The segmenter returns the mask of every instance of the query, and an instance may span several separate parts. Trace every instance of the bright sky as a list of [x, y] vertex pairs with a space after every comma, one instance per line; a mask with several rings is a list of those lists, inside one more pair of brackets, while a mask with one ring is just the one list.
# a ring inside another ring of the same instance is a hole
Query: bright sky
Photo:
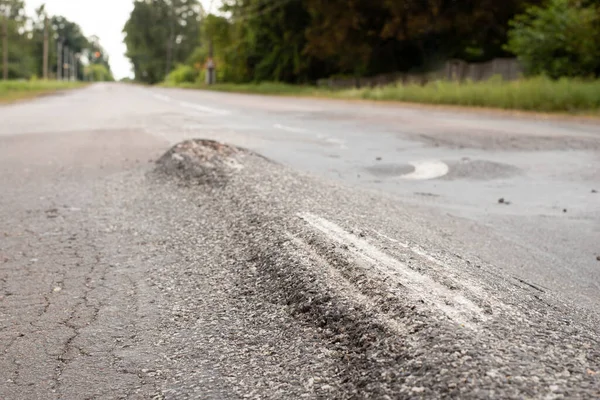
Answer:
[[[115, 78], [119, 79], [128, 76], [132, 76], [131, 65], [125, 56], [126, 48], [123, 42], [122, 30], [133, 8], [133, 0], [25, 0], [28, 15], [33, 16], [36, 8], [45, 3], [47, 12], [51, 15], [61, 15], [81, 26], [83, 33], [87, 36], [95, 35], [99, 37], [100, 43], [109, 55], [111, 67]], [[212, 0], [200, 0], [207, 10]], [[221, 1], [214, 0], [213, 12]]]

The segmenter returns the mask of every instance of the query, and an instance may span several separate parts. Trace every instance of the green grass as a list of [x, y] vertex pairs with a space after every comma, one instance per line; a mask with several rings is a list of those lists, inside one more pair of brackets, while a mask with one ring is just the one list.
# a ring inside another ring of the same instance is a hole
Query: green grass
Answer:
[[74, 82], [50, 81], [37, 80], [33, 81], [0, 81], [0, 103], [9, 103], [15, 101], [32, 98], [42, 95], [51, 93], [62, 90], [78, 88], [82, 86], [82, 83]]
[[244, 93], [274, 95], [288, 95], [295, 96], [304, 95], [309, 96], [320, 95], [333, 92], [330, 90], [322, 89], [315, 86], [301, 85], [296, 85], [273, 82], [263, 82], [260, 83], [236, 84], [224, 83], [208, 86], [204, 84], [188, 83], [174, 84], [168, 83], [164, 83], [160, 86], [168, 87], [172, 87], [196, 89], [202, 89], [226, 92]]
[[344, 99], [356, 99], [436, 104], [532, 111], [600, 115], [600, 80], [563, 79], [556, 81], [541, 77], [511, 82], [506, 82], [496, 79], [483, 82], [467, 82], [463, 83], [440, 81], [430, 83], [424, 86], [416, 85], [392, 85], [383, 87], [342, 90], [333, 90], [308, 86], [300, 86], [277, 83], [243, 84], [219, 84], [209, 87], [204, 85], [192, 84], [177, 85], [179, 87], [198, 88], [229, 92], [264, 94], [275, 95], [314, 96]]

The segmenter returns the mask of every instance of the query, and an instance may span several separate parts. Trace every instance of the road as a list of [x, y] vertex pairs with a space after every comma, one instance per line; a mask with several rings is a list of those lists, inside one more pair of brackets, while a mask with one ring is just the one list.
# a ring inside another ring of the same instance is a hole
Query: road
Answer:
[[[551, 118], [360, 102], [256, 96], [97, 83], [84, 89], [0, 108], [0, 301], [0, 398], [299, 398], [524, 397], [547, 398], [600, 396], [600, 260], [600, 124], [584, 119]], [[169, 147], [191, 138], [213, 139], [250, 150], [190, 143], [161, 158]]]

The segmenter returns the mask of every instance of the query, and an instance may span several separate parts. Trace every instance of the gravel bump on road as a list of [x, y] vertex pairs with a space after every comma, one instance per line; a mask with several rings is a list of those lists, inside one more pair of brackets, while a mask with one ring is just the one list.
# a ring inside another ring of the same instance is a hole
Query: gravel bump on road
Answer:
[[[600, 383], [594, 372], [600, 369], [600, 347], [596, 331], [561, 319], [559, 305], [552, 310], [535, 298], [541, 298], [532, 287], [513, 293], [510, 304], [498, 304], [494, 298], [472, 298], [484, 311], [485, 316], [472, 327], [461, 326], [441, 313], [426, 300], [415, 300], [413, 290], [390, 276], [384, 276], [354, 257], [349, 248], [307, 227], [298, 212], [312, 202], [321, 200], [311, 195], [310, 186], [321, 192], [328, 191], [314, 182], [308, 186], [305, 178], [254, 155], [246, 154], [242, 161], [235, 148], [213, 153], [215, 144], [209, 141], [206, 150], [195, 150], [201, 156], [178, 159], [178, 170], [196, 171], [185, 179], [195, 181], [187, 204], [205, 192], [203, 206], [226, 227], [227, 237], [223, 251], [232, 258], [238, 292], [250, 303], [272, 304], [284, 311], [291, 322], [312, 331], [324, 348], [322, 357], [327, 357], [329, 372], [321, 372], [320, 385], [311, 386], [310, 396], [334, 398], [490, 397], [501, 394], [503, 398], [579, 396], [596, 396], [600, 394]], [[231, 173], [231, 157], [244, 166], [228, 183], [215, 191], [211, 176], [215, 176], [213, 166], [221, 170], [216, 176]], [[413, 268], [422, 269], [422, 273], [460, 294], [462, 290], [449, 281], [444, 270], [438, 275], [417, 264]], [[300, 203], [278, 201], [284, 193], [302, 193]], [[187, 141], [167, 153], [170, 158], [191, 146]], [[284, 348], [285, 338], [272, 343], [275, 349]], [[209, 166], [208, 175], [196, 174]], [[194, 146], [204, 146], [204, 141], [194, 141]], [[303, 359], [302, 364], [311, 365], [311, 360]], [[206, 212], [197, 216], [206, 219]]]
[[230, 176], [242, 167], [240, 160], [244, 155], [251, 154], [248, 150], [237, 147], [224, 144], [213, 140], [199, 139], [194, 139], [182, 142], [174, 146], [168, 151], [157, 161], [158, 169], [163, 172], [169, 174], [188, 180], [195, 179], [198, 183], [214, 185], [225, 185]]

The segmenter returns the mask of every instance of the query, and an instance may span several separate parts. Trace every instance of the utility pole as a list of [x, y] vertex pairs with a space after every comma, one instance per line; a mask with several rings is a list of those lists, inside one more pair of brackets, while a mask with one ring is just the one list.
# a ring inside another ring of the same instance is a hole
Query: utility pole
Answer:
[[169, 19], [170, 29], [168, 41], [167, 46], [166, 62], [166, 66], [165, 79], [167, 75], [168, 76], [171, 71], [171, 67], [173, 55], [174, 37], [174, 1], [176, 0], [171, 0], [170, 5], [170, 14]]
[[76, 81], [78, 80], [78, 56], [79, 55], [75, 54], [73, 60], [73, 64], [74, 68], [73, 69], [74, 71], [73, 76], [73, 80]]
[[68, 46], [64, 45], [63, 46], [63, 56], [62, 75], [63, 81], [69, 79], [69, 50]]
[[[209, 33], [208, 42], [209, 40], [208, 59], [206, 65], [206, 76], [205, 80], [208, 85], [216, 84], [216, 67], [213, 59], [214, 55], [214, 50], [212, 38], [212, 34]], [[215, 0], [211, 0], [209, 6], [208, 12], [205, 16], [210, 16], [212, 11], [212, 7]]]
[[57, 72], [56, 79], [58, 80], [62, 80], [63, 59], [63, 45], [62, 40], [59, 36], [57, 43]]
[[69, 54], [69, 81], [73, 81], [74, 73], [74, 56], [72, 51], [70, 51]]
[[3, 16], [3, 79], [8, 81], [8, 55], [9, 57], [8, 48], [8, 22], [9, 24], [8, 11], [7, 14]]
[[213, 58], [213, 43], [211, 39], [209, 39], [209, 50], [208, 59], [206, 65], [206, 83], [209, 85], [215, 84], [216, 82], [215, 64]]
[[68, 80], [72, 81], [74, 80], [74, 76], [75, 72], [74, 67], [74, 55], [73, 51], [70, 51], [70, 60], [69, 64], [70, 72], [70, 79]]
[[48, 24], [48, 20], [47, 16], [45, 16], [44, 21], [44, 32], [43, 55], [43, 75], [44, 81], [48, 79], [49, 47]]

